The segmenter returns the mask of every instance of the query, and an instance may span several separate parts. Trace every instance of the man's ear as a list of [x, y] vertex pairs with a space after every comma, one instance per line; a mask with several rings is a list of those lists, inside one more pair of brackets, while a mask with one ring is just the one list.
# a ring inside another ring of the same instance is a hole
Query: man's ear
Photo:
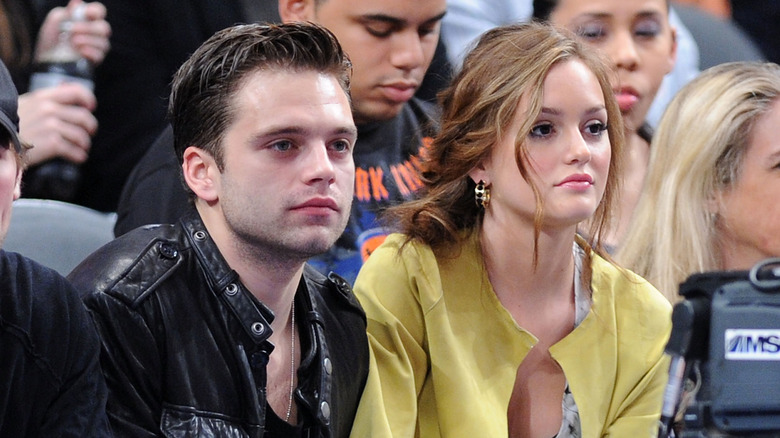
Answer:
[[14, 188], [13, 193], [13, 200], [16, 200], [20, 198], [21, 194], [21, 184], [23, 172], [22, 167], [21, 165], [17, 164], [17, 170]]
[[187, 185], [195, 194], [199, 198], [207, 202], [213, 202], [219, 199], [219, 194], [220, 172], [214, 159], [209, 153], [202, 149], [194, 146], [190, 146], [184, 151], [182, 167], [184, 179]]
[[279, 12], [282, 22], [286, 23], [291, 22], [299, 22], [308, 21], [315, 22], [315, 0], [279, 0], [278, 6]]

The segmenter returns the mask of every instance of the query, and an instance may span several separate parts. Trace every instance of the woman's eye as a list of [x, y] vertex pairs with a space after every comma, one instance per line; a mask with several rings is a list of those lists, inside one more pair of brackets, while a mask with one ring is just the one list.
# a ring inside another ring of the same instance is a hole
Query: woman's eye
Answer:
[[635, 35], [646, 38], [653, 38], [660, 34], [661, 30], [661, 25], [655, 20], [645, 20], [636, 24], [634, 31]]
[[534, 126], [531, 130], [530, 135], [533, 137], [543, 137], [552, 134], [553, 128], [552, 124], [547, 123], [541, 124]]
[[606, 31], [603, 25], [596, 23], [591, 23], [589, 24], [585, 24], [578, 27], [575, 32], [578, 36], [584, 38], [584, 39], [595, 40], [603, 38], [606, 34]]
[[599, 135], [605, 131], [606, 131], [607, 127], [607, 125], [601, 122], [596, 122], [589, 124], [586, 126], [586, 130], [589, 134], [594, 135]]

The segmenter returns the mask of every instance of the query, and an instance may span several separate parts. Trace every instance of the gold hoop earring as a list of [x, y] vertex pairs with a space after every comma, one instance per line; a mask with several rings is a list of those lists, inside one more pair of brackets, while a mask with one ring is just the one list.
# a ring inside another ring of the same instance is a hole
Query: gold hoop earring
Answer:
[[475, 192], [475, 200], [477, 205], [483, 209], [487, 209], [489, 205], [490, 201], [490, 188], [486, 186], [484, 181], [480, 180], [477, 184], [474, 190]]

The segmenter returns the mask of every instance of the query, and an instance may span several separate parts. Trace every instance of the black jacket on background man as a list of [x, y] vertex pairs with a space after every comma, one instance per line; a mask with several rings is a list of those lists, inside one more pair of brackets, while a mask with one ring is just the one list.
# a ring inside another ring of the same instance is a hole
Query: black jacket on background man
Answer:
[[105, 409], [107, 393], [99, 362], [100, 345], [97, 334], [76, 292], [68, 282], [54, 271], [18, 254], [0, 250], [0, 360], [0, 437], [26, 438], [51, 437], [89, 438], [110, 436]]
[[191, 211], [175, 225], [141, 227], [111, 242], [87, 258], [68, 277], [82, 293], [104, 343], [101, 360], [109, 389], [108, 414], [116, 436], [139, 437], [163, 436], [170, 437], [284, 436], [343, 437], [348, 436], [368, 370], [368, 347], [365, 316], [347, 284], [336, 276], [326, 278], [307, 266], [294, 299], [302, 352], [295, 398], [299, 413], [298, 430], [292, 430], [271, 411], [265, 399], [266, 365], [273, 346], [269, 341], [273, 313], [246, 290], [219, 252], [196, 211]]

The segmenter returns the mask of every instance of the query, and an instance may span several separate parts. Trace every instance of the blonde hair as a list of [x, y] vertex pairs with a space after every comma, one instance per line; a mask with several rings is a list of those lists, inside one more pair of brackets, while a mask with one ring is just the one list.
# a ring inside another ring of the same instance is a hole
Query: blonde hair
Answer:
[[672, 302], [677, 302], [679, 284], [691, 274], [722, 269], [715, 234], [715, 217], [710, 207], [717, 194], [738, 179], [753, 127], [758, 119], [767, 112], [780, 93], [780, 66], [772, 63], [735, 62], [712, 67], [681, 89], [666, 109], [652, 141], [650, 160], [643, 193], [639, 199], [627, 237], [617, 256], [617, 260], [652, 283]]

